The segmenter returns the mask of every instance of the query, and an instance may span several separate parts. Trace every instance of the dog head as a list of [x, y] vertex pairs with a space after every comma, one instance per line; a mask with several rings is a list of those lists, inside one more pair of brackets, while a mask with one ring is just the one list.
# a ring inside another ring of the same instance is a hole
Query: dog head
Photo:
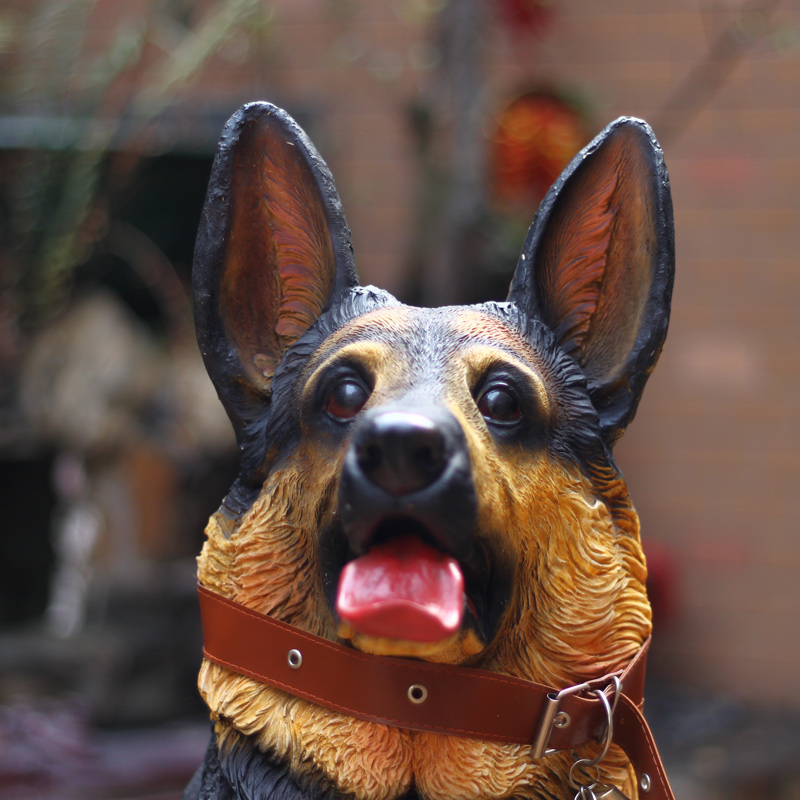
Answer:
[[[197, 246], [194, 284], [198, 337], [206, 365], [237, 432], [242, 464], [238, 480], [209, 525], [199, 568], [200, 582], [241, 604], [365, 652], [479, 666], [555, 685], [569, 685], [623, 666], [651, 631], [637, 518], [610, 450], [632, 417], [666, 335], [673, 270], [672, 221], [668, 182], [659, 146], [644, 122], [622, 118], [608, 127], [573, 160], [545, 198], [524, 245], [507, 302], [438, 309], [405, 307], [385, 292], [358, 285], [349, 234], [330, 173], [305, 135], [285, 113], [268, 104], [251, 104], [235, 114], [224, 132], [211, 180]], [[201, 691], [217, 718], [220, 741], [246, 733], [273, 759], [297, 775], [364, 798], [399, 797], [414, 786], [426, 797], [501, 797], [512, 791], [535, 796], [552, 768], [522, 763], [525, 748], [496, 746], [394, 729], [342, 717], [206, 662], [201, 673]], [[473, 777], [490, 762], [491, 779]]]

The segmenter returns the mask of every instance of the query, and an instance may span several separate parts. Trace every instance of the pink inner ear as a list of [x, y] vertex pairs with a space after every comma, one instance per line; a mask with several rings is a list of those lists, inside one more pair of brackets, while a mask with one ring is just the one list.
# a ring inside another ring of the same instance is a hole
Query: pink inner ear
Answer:
[[300, 337], [321, 313], [335, 281], [335, 259], [324, 206], [314, 176], [299, 147], [290, 143], [279, 122], [269, 118], [256, 121], [243, 131], [237, 144], [231, 175], [228, 238], [220, 287], [220, 313], [229, 338], [238, 352], [241, 365], [255, 384], [266, 388], [284, 350]]
[[554, 330], [564, 349], [575, 357], [591, 381], [606, 383], [618, 377], [634, 346], [649, 295], [656, 246], [655, 177], [640, 132], [622, 127], [613, 132], [597, 152], [580, 166], [557, 200], [539, 252], [537, 275], [537, 294], [541, 298], [543, 318]]
[[617, 171], [606, 171], [599, 174], [592, 173], [585, 178], [579, 188], [570, 187], [567, 201], [576, 194], [580, 194], [578, 202], [564, 204], [564, 208], [558, 208], [557, 221], [547, 232], [539, 265], [539, 287], [541, 296], [546, 298], [547, 320], [568, 352], [581, 348], [589, 333], [593, 315], [596, 311], [604, 277], [614, 215], [611, 200], [617, 184]]

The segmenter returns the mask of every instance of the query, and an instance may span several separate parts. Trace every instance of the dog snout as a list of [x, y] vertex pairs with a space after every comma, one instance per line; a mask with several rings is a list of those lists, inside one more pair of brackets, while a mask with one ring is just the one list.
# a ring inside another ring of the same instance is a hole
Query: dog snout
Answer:
[[358, 466], [365, 477], [377, 487], [396, 497], [407, 495], [418, 491], [434, 483], [443, 473], [448, 461], [448, 449], [444, 431], [429, 416], [411, 411], [389, 410], [374, 416], [356, 433], [353, 444]]
[[378, 538], [393, 530], [409, 529], [409, 524], [416, 525], [444, 549], [457, 554], [465, 553], [469, 549], [476, 513], [476, 501], [466, 437], [456, 418], [445, 408], [437, 406], [394, 404], [371, 409], [358, 420], [343, 465], [339, 490], [339, 512], [344, 531], [355, 553], [364, 552]]

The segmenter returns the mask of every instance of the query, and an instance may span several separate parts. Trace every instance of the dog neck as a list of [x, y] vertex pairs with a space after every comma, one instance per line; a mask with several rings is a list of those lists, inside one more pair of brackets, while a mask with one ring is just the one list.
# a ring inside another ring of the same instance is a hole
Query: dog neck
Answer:
[[[217, 668], [229, 669], [311, 702], [331, 710], [330, 724], [347, 729], [346, 721], [335, 722], [336, 712], [384, 727], [406, 729], [412, 738], [404, 737], [407, 745], [421, 735], [435, 741], [452, 736], [525, 747], [528, 764], [558, 750], [562, 761], [568, 752], [598, 740], [604, 744], [602, 760], [613, 741], [621, 745], [636, 773], [654, 781], [654, 799], [670, 800], [671, 793], [647, 725], [640, 713], [647, 642], [620, 675], [557, 691], [528, 681], [459, 667], [412, 663], [402, 660], [366, 656], [259, 614], [200, 587], [206, 643], [205, 656]], [[241, 736], [224, 723], [218, 726], [218, 737], [224, 763], [238, 764], [246, 752], [248, 764], [253, 756], [252, 746], [241, 750]], [[265, 762], [274, 769], [286, 759]], [[368, 691], [369, 685], [382, 687], [378, 693]], [[612, 688], [613, 710], [606, 693]], [[619, 752], [608, 761], [618, 761]], [[319, 783], [308, 775], [307, 782]], [[555, 724], [557, 715], [564, 724]]]

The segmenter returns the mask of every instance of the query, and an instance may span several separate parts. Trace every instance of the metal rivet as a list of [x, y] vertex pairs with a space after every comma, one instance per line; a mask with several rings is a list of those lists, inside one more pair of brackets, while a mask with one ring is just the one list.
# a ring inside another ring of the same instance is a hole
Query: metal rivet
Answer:
[[428, 692], [425, 686], [420, 684], [412, 684], [408, 690], [408, 697], [411, 702], [417, 704], [424, 703], [428, 696]]
[[301, 667], [303, 660], [302, 654], [298, 649], [293, 649], [288, 652], [287, 660], [289, 665], [293, 669], [298, 669]]
[[642, 773], [639, 782], [640, 787], [643, 792], [646, 793], [650, 792], [652, 784], [650, 776], [646, 773]]
[[566, 728], [571, 722], [571, 718], [569, 714], [565, 712], [561, 711], [555, 715], [553, 722], [553, 726], [557, 728]]

